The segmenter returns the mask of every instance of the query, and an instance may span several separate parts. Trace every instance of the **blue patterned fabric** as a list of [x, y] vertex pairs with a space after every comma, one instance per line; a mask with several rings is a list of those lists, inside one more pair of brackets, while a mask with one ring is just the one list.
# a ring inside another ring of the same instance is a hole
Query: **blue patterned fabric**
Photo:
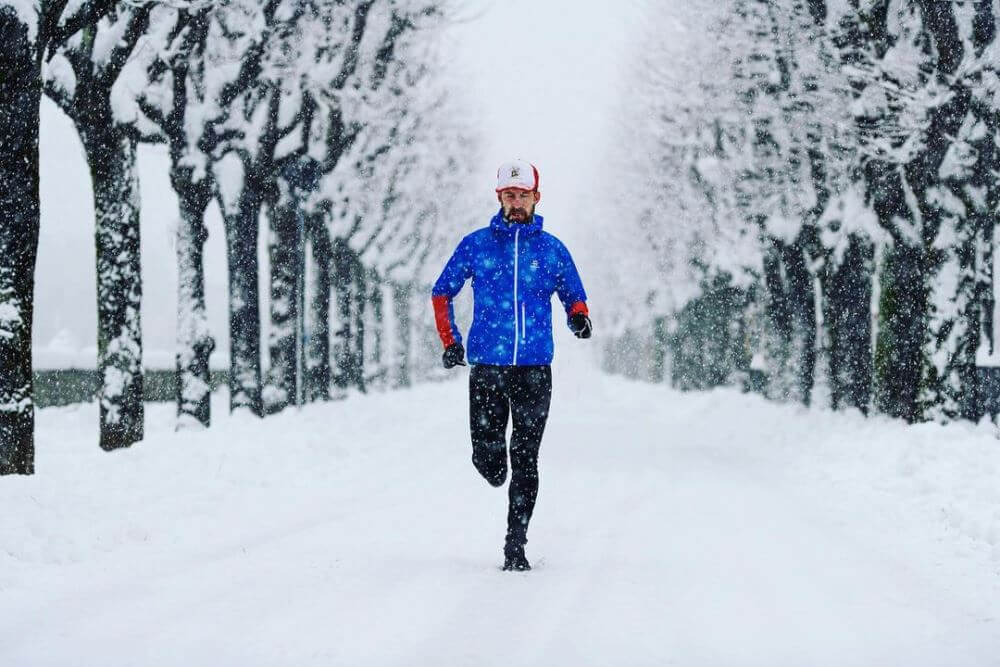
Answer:
[[450, 299], [459, 293], [467, 280], [472, 279], [474, 302], [474, 315], [466, 346], [469, 363], [497, 365], [548, 365], [553, 356], [551, 296], [557, 293], [567, 313], [574, 304], [586, 301], [586, 294], [569, 251], [557, 238], [542, 230], [543, 218], [536, 214], [530, 223], [508, 223], [500, 210], [492, 219], [489, 226], [471, 233], [461, 241], [433, 287], [432, 297], [449, 296], [448, 317], [455, 340], [461, 342], [462, 338], [455, 324]]

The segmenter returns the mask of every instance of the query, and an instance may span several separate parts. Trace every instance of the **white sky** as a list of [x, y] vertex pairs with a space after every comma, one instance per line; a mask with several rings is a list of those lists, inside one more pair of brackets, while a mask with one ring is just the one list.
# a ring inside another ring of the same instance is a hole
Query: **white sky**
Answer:
[[[482, 182], [482, 217], [484, 225], [496, 207], [493, 191], [496, 167], [502, 162], [518, 156], [539, 167], [543, 197], [537, 211], [546, 217], [546, 228], [564, 240], [572, 251], [599, 240], [601, 221], [578, 217], [589, 197], [601, 196], [594, 186], [612, 175], [597, 177], [608, 142], [609, 113], [623, 89], [618, 79], [630, 66], [632, 37], [641, 25], [645, 0], [565, 3], [554, 0], [467, 0], [461, 4], [463, 20], [447, 28], [457, 94], [464, 95], [475, 125], [482, 129], [483, 163], [476, 173]], [[49, 103], [43, 101], [41, 143], [42, 175], [42, 222], [36, 283], [35, 358], [37, 367], [93, 364], [96, 335], [93, 217], [88, 172], [72, 124]], [[167, 178], [167, 158], [162, 148], [143, 147], [140, 157], [142, 203], [143, 323], [146, 366], [172, 367], [176, 316], [176, 269], [172, 246], [178, 208]], [[227, 346], [226, 265], [221, 223], [213, 207], [208, 219], [209, 235], [205, 255], [209, 320], [219, 349]], [[586, 283], [588, 267], [579, 266]]]
[[582, 208], [580, 200], [592, 196], [601, 157], [606, 153], [607, 125], [615, 121], [606, 114], [622, 91], [619, 76], [630, 67], [632, 38], [641, 24], [645, 0], [567, 2], [556, 0], [471, 0], [465, 13], [477, 19], [454, 27], [458, 61], [456, 68], [464, 92], [481, 115], [484, 154], [483, 176], [484, 208], [494, 209], [493, 185], [498, 164], [513, 158], [527, 159], [538, 167], [543, 198], [536, 211], [546, 217], [546, 227], [570, 245], [590, 239], [594, 220], [573, 219], [573, 215]]

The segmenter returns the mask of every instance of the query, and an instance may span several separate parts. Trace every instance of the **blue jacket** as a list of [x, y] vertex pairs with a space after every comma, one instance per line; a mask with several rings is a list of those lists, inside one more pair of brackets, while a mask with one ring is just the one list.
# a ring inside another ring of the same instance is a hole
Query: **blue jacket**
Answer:
[[432, 289], [438, 331], [445, 346], [462, 340], [454, 321], [452, 298], [459, 293], [467, 280], [472, 279], [474, 302], [473, 322], [468, 335], [467, 353], [470, 363], [497, 365], [550, 365], [553, 355], [551, 296], [557, 293], [568, 316], [580, 312], [587, 313], [586, 294], [569, 251], [556, 237], [542, 230], [543, 218], [536, 214], [530, 223], [507, 223], [499, 211], [492, 219], [489, 226], [467, 235], [459, 244]]

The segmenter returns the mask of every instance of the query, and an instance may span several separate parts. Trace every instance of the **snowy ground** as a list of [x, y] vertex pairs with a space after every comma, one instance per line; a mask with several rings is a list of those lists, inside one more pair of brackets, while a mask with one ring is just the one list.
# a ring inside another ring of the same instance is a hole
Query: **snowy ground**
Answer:
[[553, 411], [542, 450], [541, 491], [527, 551], [536, 569], [523, 575], [499, 572], [506, 493], [486, 486], [469, 463], [464, 379], [398, 393], [360, 397], [259, 420], [225, 416], [223, 395], [216, 398], [216, 425], [208, 432], [174, 434], [170, 406], [150, 406], [147, 439], [130, 450], [106, 455], [97, 448], [94, 405], [42, 410], [39, 416], [37, 476], [0, 479], [0, 665], [864, 665], [1000, 665], [1000, 445], [991, 426], [907, 427], [889, 421], [775, 405], [731, 391], [686, 395], [602, 375], [570, 360], [556, 366]]

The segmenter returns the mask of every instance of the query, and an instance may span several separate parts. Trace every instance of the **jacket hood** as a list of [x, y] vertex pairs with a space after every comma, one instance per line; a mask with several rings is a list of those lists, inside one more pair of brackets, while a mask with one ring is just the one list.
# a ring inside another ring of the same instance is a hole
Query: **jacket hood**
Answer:
[[490, 221], [490, 228], [495, 234], [512, 235], [516, 229], [520, 229], [522, 234], [536, 234], [543, 230], [543, 217], [537, 214], [533, 214], [533, 218], [530, 222], [524, 223], [516, 223], [508, 222], [504, 219], [502, 207]]

